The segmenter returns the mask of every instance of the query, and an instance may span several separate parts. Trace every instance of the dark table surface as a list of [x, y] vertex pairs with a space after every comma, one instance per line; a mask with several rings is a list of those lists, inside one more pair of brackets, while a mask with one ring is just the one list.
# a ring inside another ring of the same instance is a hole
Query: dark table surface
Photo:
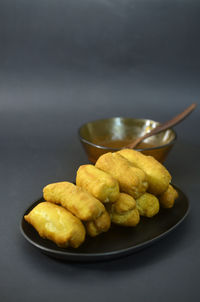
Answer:
[[88, 162], [77, 135], [78, 128], [87, 121], [107, 117], [122, 116], [152, 119], [163, 122], [170, 118], [194, 102], [200, 104], [199, 16], [199, 1], [97, 1], [43, 1], [1, 1], [0, 6], [0, 144], [0, 181], [1, 185], [0, 222], [1, 236], [0, 247], [0, 298], [1, 302], [22, 301], [116, 301], [199, 301], [200, 254], [200, 218], [199, 185], [200, 181], [199, 138], [200, 118], [199, 105], [189, 118], [176, 127], [178, 139], [165, 164], [173, 176], [173, 181], [187, 196], [191, 205], [191, 211], [186, 220], [174, 231], [162, 240], [139, 252], [117, 260], [97, 263], [74, 263], [58, 261], [43, 254], [27, 242], [21, 235], [19, 226], [24, 211], [30, 204], [41, 196], [43, 186], [51, 182], [65, 180], [73, 180], [78, 166]]

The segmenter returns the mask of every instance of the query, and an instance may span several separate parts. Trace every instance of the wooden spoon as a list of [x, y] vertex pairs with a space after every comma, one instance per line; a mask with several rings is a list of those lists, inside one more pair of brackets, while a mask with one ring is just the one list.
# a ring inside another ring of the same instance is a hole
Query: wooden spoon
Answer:
[[149, 132], [133, 141], [132, 143], [124, 147], [123, 146], [123, 150], [125, 148], [133, 149], [134, 148], [145, 139], [153, 135], [157, 134], [174, 126], [181, 122], [184, 119], [195, 109], [197, 105], [194, 103], [187, 108], [181, 113], [176, 116], [170, 120], [162, 124], [153, 129]]

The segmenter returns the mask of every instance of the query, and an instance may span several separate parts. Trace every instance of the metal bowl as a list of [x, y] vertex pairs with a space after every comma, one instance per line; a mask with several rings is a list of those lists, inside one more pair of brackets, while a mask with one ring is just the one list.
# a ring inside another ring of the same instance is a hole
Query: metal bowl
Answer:
[[[87, 123], [83, 125], [79, 128], [79, 137], [90, 162], [95, 163], [98, 158], [103, 154], [107, 152], [113, 152], [119, 150], [130, 143], [137, 138], [143, 135], [154, 128], [160, 124], [160, 123], [152, 120], [146, 119], [124, 118], [122, 117], [113, 117], [115, 118], [110, 118], [93, 121]], [[169, 129], [156, 135], [150, 137], [144, 140], [136, 149], [147, 155], [150, 155], [156, 158], [159, 162], [164, 162], [168, 154], [175, 142], [177, 137], [176, 133], [173, 129]]]

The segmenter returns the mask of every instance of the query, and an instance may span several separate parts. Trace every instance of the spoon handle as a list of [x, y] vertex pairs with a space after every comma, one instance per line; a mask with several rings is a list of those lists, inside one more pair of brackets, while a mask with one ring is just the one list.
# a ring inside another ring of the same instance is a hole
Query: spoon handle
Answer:
[[130, 148], [130, 149], [134, 148], [142, 141], [146, 138], [159, 133], [170, 128], [179, 123], [184, 119], [195, 109], [197, 105], [194, 103], [191, 105], [182, 112], [170, 120], [160, 125], [153, 129], [149, 132], [135, 140], [130, 144], [123, 148]]

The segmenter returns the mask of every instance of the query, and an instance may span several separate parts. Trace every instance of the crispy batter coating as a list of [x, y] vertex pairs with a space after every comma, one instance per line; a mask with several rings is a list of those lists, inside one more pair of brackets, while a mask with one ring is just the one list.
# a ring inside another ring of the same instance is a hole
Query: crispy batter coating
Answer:
[[135, 199], [131, 196], [125, 193], [120, 193], [119, 197], [116, 203], [112, 207], [112, 208], [116, 213], [121, 214], [122, 214], [133, 209], [135, 209], [136, 205], [136, 203]]
[[24, 219], [34, 227], [37, 231], [41, 237], [46, 238], [54, 242], [60, 247], [66, 247], [71, 246], [75, 248], [79, 247], [84, 241], [85, 237], [85, 230], [84, 226], [80, 220], [64, 208], [49, 202], [41, 202], [32, 209], [29, 214], [24, 216]]
[[96, 163], [96, 167], [108, 173], [113, 177], [119, 182], [120, 190], [121, 191], [126, 193], [136, 198], [138, 197], [145, 192], [148, 186], [145, 173], [140, 169], [135, 167], [125, 158], [119, 154], [115, 152], [113, 153], [109, 152], [99, 157]]
[[178, 198], [178, 192], [174, 189], [172, 185], [169, 185], [168, 189], [162, 194], [159, 197], [160, 205], [165, 208], [172, 208], [174, 205], [175, 200]]
[[104, 203], [111, 202], [115, 202], [119, 196], [119, 186], [117, 180], [115, 179], [109, 174], [103, 171], [92, 165], [87, 164], [89, 165], [84, 165], [80, 166], [77, 172], [76, 181], [76, 185], [81, 187], [90, 193], [96, 198], [100, 200], [100, 201]]
[[43, 188], [43, 196], [45, 200], [58, 204], [62, 205], [64, 207], [80, 219], [86, 221], [95, 219], [101, 215], [105, 210], [103, 204], [89, 193], [81, 188], [69, 182], [60, 182], [56, 183], [52, 183]]
[[168, 187], [171, 180], [171, 176], [170, 174], [164, 166], [154, 158], [155, 157], [145, 155], [138, 151], [130, 149], [123, 149], [117, 152], [131, 162], [134, 166], [139, 168], [143, 170], [146, 173], [149, 186], [147, 191], [155, 195], [159, 195], [163, 193]]
[[110, 204], [109, 209], [109, 213], [111, 217], [111, 221], [116, 224], [123, 226], [135, 226], [139, 223], [140, 219], [140, 217], [139, 212], [136, 207], [136, 203], [135, 199], [131, 196], [125, 193], [120, 193], [118, 200], [113, 204]]
[[141, 216], [152, 217], [156, 215], [159, 211], [159, 201], [157, 197], [151, 194], [146, 192], [147, 193], [145, 193], [137, 199], [136, 200], [136, 206]]
[[109, 215], [107, 211], [106, 211], [101, 214], [102, 215], [92, 221], [90, 221], [86, 222], [86, 229], [88, 234], [92, 237], [94, 237], [104, 232], [107, 232], [109, 229], [111, 225], [111, 220]]

